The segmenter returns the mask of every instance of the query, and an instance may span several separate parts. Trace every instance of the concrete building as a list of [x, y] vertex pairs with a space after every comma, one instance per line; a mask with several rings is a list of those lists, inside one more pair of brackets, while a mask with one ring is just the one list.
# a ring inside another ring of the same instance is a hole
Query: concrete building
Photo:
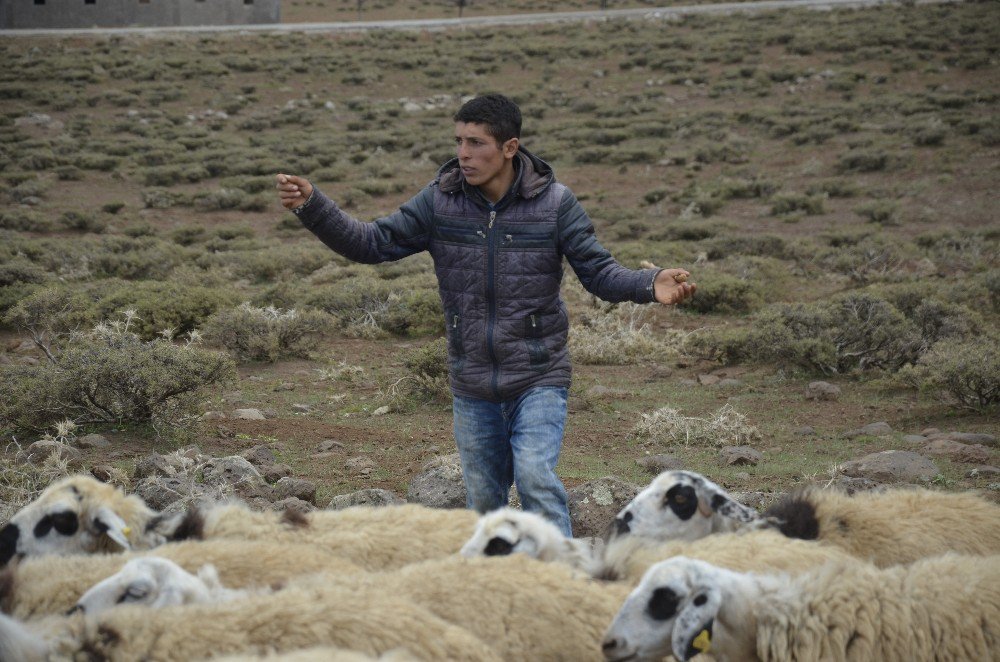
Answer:
[[263, 24], [280, 22], [280, 0], [0, 0], [0, 29], [126, 27], [186, 26], [208, 25]]

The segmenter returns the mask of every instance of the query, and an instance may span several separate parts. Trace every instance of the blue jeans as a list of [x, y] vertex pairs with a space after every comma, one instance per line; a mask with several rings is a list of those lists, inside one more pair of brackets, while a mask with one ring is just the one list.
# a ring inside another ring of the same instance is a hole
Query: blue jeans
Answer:
[[516, 484], [523, 510], [539, 513], [554, 523], [568, 536], [572, 535], [565, 488], [555, 472], [562, 441], [567, 412], [567, 389], [562, 387], [538, 387], [529, 390], [512, 400], [497, 403], [455, 395], [453, 401], [454, 433], [463, 469], [463, 478], [467, 492], [467, 506], [482, 514], [507, 505], [510, 486]]

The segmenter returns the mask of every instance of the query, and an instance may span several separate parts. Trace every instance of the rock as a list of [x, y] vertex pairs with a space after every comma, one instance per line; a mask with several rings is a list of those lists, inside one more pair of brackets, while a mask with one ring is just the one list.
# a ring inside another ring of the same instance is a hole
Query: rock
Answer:
[[315, 506], [311, 503], [292, 496], [280, 500], [273, 503], [271, 507], [273, 510], [281, 512], [288, 511], [296, 512], [301, 514], [305, 514], [316, 510]]
[[815, 381], [808, 384], [805, 395], [806, 399], [821, 401], [834, 401], [838, 399], [841, 393], [841, 389], [836, 385], [823, 381]]
[[733, 378], [725, 378], [716, 383], [716, 387], [721, 388], [734, 388], [739, 387], [743, 385], [743, 381]]
[[335, 449], [344, 449], [345, 445], [341, 442], [332, 439], [322, 440], [318, 448], [318, 452], [326, 452], [331, 451]]
[[719, 453], [719, 460], [725, 466], [755, 466], [763, 460], [763, 453], [748, 446], [728, 446], [722, 448]]
[[754, 491], [748, 492], [730, 492], [730, 496], [735, 500], [740, 503], [760, 511], [764, 510], [784, 496], [784, 493], [771, 493]]
[[675, 456], [664, 454], [657, 454], [639, 458], [636, 463], [647, 470], [650, 474], [657, 475], [665, 471], [683, 469], [684, 465], [683, 461]]
[[382, 416], [388, 414], [390, 410], [389, 406], [384, 405], [379, 407], [372, 412], [372, 416]]
[[636, 496], [641, 488], [637, 485], [625, 482], [613, 476], [606, 476], [580, 485], [568, 490], [568, 502], [574, 537], [599, 536], [603, 535], [609, 525], [620, 510]]
[[461, 466], [460, 454], [456, 453], [455, 453], [432, 457], [423, 464], [421, 471], [428, 471], [436, 467], [451, 465]]
[[[187, 497], [198, 495], [203, 493], [198, 487], [187, 481], [175, 476], [165, 476], [155, 475], [144, 478], [135, 487], [135, 494], [141, 497], [150, 508], [161, 512], [167, 510], [172, 504], [179, 503]], [[177, 507], [174, 512], [181, 508]]]
[[278, 411], [273, 408], [265, 408], [261, 410], [261, 412], [265, 419], [275, 419], [279, 417]]
[[888, 450], [871, 454], [858, 459], [843, 463], [842, 470], [845, 475], [858, 478], [866, 478], [878, 482], [925, 482], [930, 480], [941, 472], [934, 462], [916, 453], [910, 451]]
[[266, 445], [261, 444], [253, 447], [243, 452], [242, 456], [255, 466], [261, 468], [273, 465], [277, 460], [272, 450]]
[[980, 444], [973, 445], [942, 438], [932, 440], [923, 447], [922, 453], [933, 456], [943, 456], [957, 462], [985, 464], [991, 460], [991, 452], [986, 447]]
[[903, 435], [902, 441], [909, 444], [922, 444], [928, 441], [927, 437], [920, 435]]
[[464, 508], [466, 504], [466, 491], [463, 480], [462, 470], [459, 464], [441, 464], [417, 475], [411, 480], [407, 493], [406, 501], [436, 508]]
[[99, 481], [105, 483], [110, 482], [116, 473], [113, 467], [109, 465], [94, 465], [90, 471], [91, 475]]
[[251, 408], [249, 409], [238, 409], [233, 411], [232, 416], [234, 419], [247, 420], [266, 420], [264, 415], [260, 410]]
[[346, 460], [344, 464], [345, 469], [354, 473], [370, 474], [376, 467], [376, 466], [373, 460], [365, 456], [355, 456]]
[[285, 499], [291, 497], [296, 498], [308, 503], [315, 505], [317, 488], [315, 483], [307, 480], [289, 477], [283, 477], [278, 480], [274, 486], [274, 495], [276, 499]]
[[993, 466], [980, 466], [969, 470], [965, 475], [967, 478], [994, 477], [1000, 475], [1000, 468]]
[[52, 439], [43, 439], [33, 443], [26, 449], [19, 454], [19, 458], [22, 462], [26, 462], [36, 466], [43, 464], [48, 458], [55, 456], [62, 460], [67, 462], [69, 467], [76, 469], [82, 465], [82, 455], [79, 450]]
[[194, 465], [195, 460], [180, 453], [173, 453], [166, 455], [152, 453], [137, 460], [133, 475], [133, 480], [138, 480], [153, 476], [174, 476], [185, 473]]
[[297, 403], [291, 405], [292, 410], [297, 413], [311, 413], [313, 410], [313, 406], [306, 404]]
[[893, 433], [892, 427], [885, 422], [876, 422], [864, 426], [860, 428], [848, 431], [843, 434], [843, 438], [851, 439], [860, 436], [883, 436]]
[[275, 386], [274, 390], [279, 392], [282, 391], [292, 391], [296, 389], [297, 385], [293, 383], [288, 382], [284, 382]]
[[225, 413], [220, 411], [207, 411], [201, 415], [200, 420], [208, 421], [215, 420], [222, 420], [226, 419]]
[[709, 386], [717, 384], [720, 380], [720, 377], [714, 375], [708, 374], [699, 374], [697, 377], [699, 383], [704, 386]]
[[87, 449], [104, 448], [111, 446], [111, 442], [106, 438], [99, 434], [89, 434], [75, 440], [76, 447]]
[[265, 482], [259, 471], [245, 458], [238, 456], [230, 456], [221, 458], [212, 458], [204, 464], [202, 469], [205, 483], [211, 486], [223, 486], [227, 485], [253, 488], [265, 486]]
[[940, 429], [932, 427], [930, 428], [926, 428], [919, 433], [919, 434], [923, 436], [928, 437], [941, 433]]
[[884, 486], [877, 482], [867, 478], [846, 476], [838, 476], [832, 483], [833, 487], [842, 491], [849, 495], [851, 495], [862, 492], [877, 491], [884, 491]]
[[372, 489], [365, 489], [347, 494], [335, 496], [327, 507], [330, 510], [338, 510], [359, 505], [368, 506], [385, 506], [400, 505], [406, 503], [406, 501], [389, 490], [376, 488]]
[[696, 386], [698, 385], [698, 381], [691, 379], [678, 379], [678, 385], [686, 388]]
[[266, 466], [260, 468], [264, 480], [268, 483], [274, 483], [282, 479], [291, 475], [292, 471], [291, 467], [286, 464], [274, 464]]
[[991, 434], [981, 433], [966, 433], [954, 431], [946, 433], [936, 433], [928, 436], [932, 439], [945, 438], [954, 441], [967, 444], [979, 444], [993, 447], [997, 447], [997, 437]]
[[800, 436], [810, 436], [815, 434], [815, 429], [811, 426], [804, 426], [793, 429], [793, 433]]

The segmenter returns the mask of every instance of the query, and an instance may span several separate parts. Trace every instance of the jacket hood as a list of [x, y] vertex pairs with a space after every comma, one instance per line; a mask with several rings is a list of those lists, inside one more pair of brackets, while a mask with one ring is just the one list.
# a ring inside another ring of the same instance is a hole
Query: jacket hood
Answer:
[[[553, 169], [548, 163], [526, 150], [523, 146], [519, 146], [516, 156], [520, 164], [516, 174], [515, 185], [518, 195], [525, 199], [529, 199], [539, 196], [555, 179]], [[454, 157], [447, 162], [439, 169], [436, 181], [441, 191], [445, 193], [453, 193], [463, 189], [466, 183], [458, 163], [458, 158]]]

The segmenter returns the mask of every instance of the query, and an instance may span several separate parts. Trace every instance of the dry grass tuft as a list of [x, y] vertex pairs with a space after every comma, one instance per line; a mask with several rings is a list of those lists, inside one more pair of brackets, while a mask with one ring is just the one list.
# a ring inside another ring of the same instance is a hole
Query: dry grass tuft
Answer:
[[748, 423], [745, 416], [726, 404], [709, 418], [687, 417], [682, 415], [676, 410], [669, 407], [664, 407], [649, 414], [642, 414], [642, 420], [630, 431], [630, 438], [647, 439], [668, 444], [705, 444], [718, 447], [729, 445], [744, 445], [761, 438], [761, 433], [756, 427]]

